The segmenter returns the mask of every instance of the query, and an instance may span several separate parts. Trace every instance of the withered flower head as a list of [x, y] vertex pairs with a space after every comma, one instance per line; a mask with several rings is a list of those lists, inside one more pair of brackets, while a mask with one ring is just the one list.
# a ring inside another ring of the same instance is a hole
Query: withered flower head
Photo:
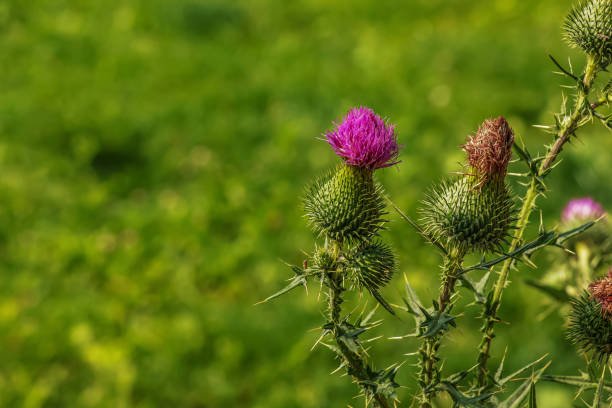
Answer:
[[612, 316], [612, 267], [607, 275], [595, 282], [589, 285], [589, 292], [591, 293], [591, 297], [597, 301], [601, 305], [601, 309], [603, 314], [608, 317]]
[[465, 145], [461, 147], [467, 153], [467, 157], [469, 164], [478, 176], [484, 181], [495, 179], [503, 179], [506, 173], [508, 164], [512, 154], [512, 146], [514, 142], [514, 136], [513, 132], [505, 118], [501, 116], [496, 119], [486, 119], [479, 128], [474, 136], [469, 135]]

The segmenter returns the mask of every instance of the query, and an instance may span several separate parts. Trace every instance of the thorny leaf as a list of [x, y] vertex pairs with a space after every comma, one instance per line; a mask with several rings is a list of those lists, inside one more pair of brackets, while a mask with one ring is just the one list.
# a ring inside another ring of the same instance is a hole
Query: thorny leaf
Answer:
[[463, 286], [474, 293], [476, 303], [483, 304], [487, 301], [486, 300], [485, 289], [489, 279], [490, 275], [490, 270], [478, 282], [474, 282], [466, 275], [461, 275], [459, 278]]
[[600, 379], [594, 396], [593, 404], [589, 407], [592, 408], [601, 408], [602, 406], [603, 390], [604, 389], [605, 377], [607, 366], [605, 363], [604, 365]]
[[[498, 387], [502, 387], [509, 381], [514, 379], [520, 374], [526, 370], [534, 366], [543, 360], [547, 355], [545, 355], [517, 370], [511, 374], [505, 377], [500, 379], [497, 383]], [[550, 363], [547, 363], [546, 367]]]
[[[540, 380], [544, 381], [573, 386], [577, 387], [581, 390], [579, 391], [597, 388], [599, 384], [597, 382], [591, 381], [588, 374], [582, 372], [582, 376], [568, 376], [550, 375], [542, 376]], [[606, 381], [603, 386], [606, 391], [612, 392], [612, 382]]]
[[438, 386], [437, 389], [441, 391], [446, 391], [457, 405], [461, 407], [478, 408], [484, 408], [485, 406], [479, 403], [491, 397], [492, 393], [488, 393], [473, 397], [469, 397], [463, 394], [456, 388], [454, 384], [446, 381], [441, 381]]
[[387, 311], [393, 315], [395, 315], [396, 314], [392, 307], [389, 304], [382, 296], [378, 290], [374, 289], [368, 289], [371, 294]]
[[422, 307], [421, 310], [425, 317], [425, 319], [420, 325], [420, 327], [425, 329], [425, 332], [420, 336], [425, 338], [429, 338], [434, 336], [441, 332], [450, 330], [449, 325], [456, 328], [456, 324], [453, 320], [457, 317], [446, 313], [436, 310], [431, 314], [427, 313], [429, 312]]
[[276, 298], [288, 292], [297, 287], [302, 286], [306, 287], [307, 281], [307, 277], [317, 275], [321, 272], [311, 269], [304, 269], [294, 265], [289, 265], [295, 274], [295, 276], [291, 279], [289, 284], [279, 291], [270, 296], [262, 301], [256, 303], [259, 304], [264, 303]]
[[566, 249], [562, 244], [569, 239], [583, 232], [593, 226], [598, 221], [591, 221], [578, 227], [562, 233], [558, 233], [554, 231], [542, 231], [537, 238], [509, 253], [489, 261], [482, 260], [481, 262], [463, 269], [460, 273], [462, 274], [474, 270], [488, 270], [492, 267], [510, 258], [519, 260], [519, 256], [523, 256], [528, 261], [533, 254], [538, 250], [547, 246], [553, 246]]
[[518, 408], [520, 405], [530, 392], [531, 384], [535, 384], [540, 378], [543, 372], [547, 369], [550, 364], [550, 362], [543, 367], [532, 374], [531, 378], [526, 380], [505, 400], [501, 402], [498, 406], [498, 408]]
[[528, 408], [537, 408], [536, 392], [535, 383], [532, 382], [530, 388], [529, 397]]

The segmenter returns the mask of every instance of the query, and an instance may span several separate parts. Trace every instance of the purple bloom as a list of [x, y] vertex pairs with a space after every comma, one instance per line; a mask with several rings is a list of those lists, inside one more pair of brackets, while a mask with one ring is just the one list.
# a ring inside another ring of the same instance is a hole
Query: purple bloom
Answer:
[[350, 110], [341, 123], [334, 122], [335, 129], [325, 134], [325, 139], [332, 147], [337, 155], [344, 159], [346, 164], [373, 170], [394, 165], [401, 162], [397, 160], [400, 148], [394, 135], [395, 125], [387, 125], [383, 119], [377, 115], [370, 109], [363, 107], [359, 107]]
[[562, 213], [562, 220], [565, 222], [570, 222], [577, 219], [597, 219], [604, 215], [605, 213], [601, 204], [595, 201], [590, 197], [583, 197], [585, 198], [573, 199], [567, 204]]

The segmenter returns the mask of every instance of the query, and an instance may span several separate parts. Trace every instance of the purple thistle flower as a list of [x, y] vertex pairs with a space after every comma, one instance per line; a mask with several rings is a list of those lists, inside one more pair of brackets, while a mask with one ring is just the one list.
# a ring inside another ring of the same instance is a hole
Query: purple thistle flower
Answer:
[[579, 219], [586, 219], [586, 220], [599, 218], [605, 214], [605, 212], [601, 204], [595, 201], [590, 197], [585, 197], [583, 198], [573, 199], [567, 204], [562, 213], [562, 218], [563, 222], [570, 222]]
[[347, 165], [355, 166], [372, 170], [391, 166], [399, 163], [398, 158], [400, 147], [394, 134], [395, 125], [389, 125], [379, 116], [370, 109], [365, 107], [359, 107], [350, 110], [341, 123], [334, 122], [335, 129], [325, 134], [325, 139], [331, 146], [337, 155], [343, 159]]

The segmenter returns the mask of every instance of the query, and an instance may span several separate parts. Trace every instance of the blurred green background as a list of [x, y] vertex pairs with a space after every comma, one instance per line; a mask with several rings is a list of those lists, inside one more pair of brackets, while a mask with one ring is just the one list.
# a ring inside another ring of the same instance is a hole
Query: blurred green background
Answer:
[[[560, 22], [572, 3], [568, 0], [414, 0], [410, 1], [278, 0], [104, 0], [5, 0], [0, 3], [0, 269], [0, 407], [324, 407], [361, 406], [363, 401], [351, 399], [358, 389], [346, 378], [329, 374], [335, 367], [330, 351], [320, 347], [311, 352], [322, 319], [315, 285], [264, 305], [252, 305], [278, 289], [291, 274], [280, 259], [299, 264], [314, 243], [299, 206], [303, 184], [337, 162], [329, 146], [316, 139], [352, 106], [367, 105], [396, 124], [404, 148], [401, 165], [377, 173], [396, 203], [414, 217], [425, 188], [455, 169], [463, 158], [458, 146], [485, 118], [504, 115], [533, 151], [551, 139], [530, 125], [549, 122], [560, 104], [562, 78], [554, 74], [547, 52], [581, 69], [584, 59], [561, 41]], [[513, 275], [501, 312], [508, 324], [500, 324], [493, 351], [495, 364], [508, 344], [510, 370], [549, 352], [553, 362], [549, 372], [574, 374], [584, 362], [563, 337], [561, 317], [554, 313], [542, 322], [536, 317], [544, 308], [542, 296], [522, 283], [522, 276], [538, 277], [545, 269], [546, 256], [538, 256], [539, 270], [523, 268]], [[612, 137], [598, 124], [581, 133], [550, 180], [548, 200], [541, 200], [546, 225], [555, 226], [561, 209], [569, 197], [591, 195], [612, 209], [612, 191], [609, 180]], [[401, 269], [424, 300], [437, 293], [439, 256], [393, 213], [391, 229], [383, 234], [399, 254]], [[479, 310], [471, 307], [460, 318], [444, 345], [447, 372], [466, 367], [475, 360]], [[398, 379], [405, 387], [399, 394], [406, 405], [414, 388], [413, 360], [403, 355], [414, 350], [414, 341], [377, 341], [372, 352], [379, 367], [406, 360]], [[542, 407], [570, 406], [572, 391], [546, 383], [537, 390]], [[411, 321], [380, 314], [387, 323], [375, 333], [388, 337], [411, 332]], [[383, 294], [394, 303], [399, 301], [403, 284], [399, 273]], [[368, 300], [364, 297], [348, 303], [347, 310]], [[466, 304], [472, 295], [461, 291]]]

